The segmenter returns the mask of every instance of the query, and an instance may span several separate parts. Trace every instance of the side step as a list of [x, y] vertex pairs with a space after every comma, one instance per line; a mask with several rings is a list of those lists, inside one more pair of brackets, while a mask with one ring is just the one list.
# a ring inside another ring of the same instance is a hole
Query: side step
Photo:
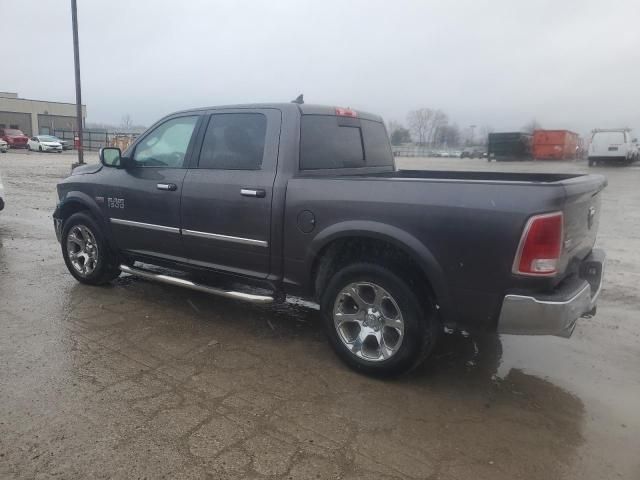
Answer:
[[186, 288], [223, 297], [254, 303], [264, 304], [273, 302], [274, 298], [271, 296], [251, 294], [242, 292], [225, 290], [196, 283], [180, 278], [156, 273], [124, 265], [120, 265], [119, 269], [123, 272], [146, 279]]

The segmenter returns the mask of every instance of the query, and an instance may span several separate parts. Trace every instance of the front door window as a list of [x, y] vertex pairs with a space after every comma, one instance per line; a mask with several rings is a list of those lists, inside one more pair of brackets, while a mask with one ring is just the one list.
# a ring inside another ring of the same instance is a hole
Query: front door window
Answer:
[[133, 158], [134, 166], [140, 167], [183, 168], [187, 149], [199, 116], [186, 116], [172, 119], [165, 122], [157, 127], [151, 132], [136, 146]]

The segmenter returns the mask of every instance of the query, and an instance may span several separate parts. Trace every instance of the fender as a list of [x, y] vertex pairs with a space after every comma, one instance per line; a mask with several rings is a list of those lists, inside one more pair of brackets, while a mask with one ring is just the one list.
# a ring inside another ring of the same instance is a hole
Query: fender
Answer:
[[58, 204], [53, 215], [54, 219], [61, 219], [63, 213], [66, 208], [72, 207], [75, 209], [80, 208], [88, 210], [101, 228], [110, 247], [115, 249], [115, 246], [109, 223], [101, 209], [96, 200], [85, 193], [78, 191], [70, 191], [65, 194], [63, 198]]
[[450, 299], [443, 269], [425, 244], [409, 233], [394, 226], [388, 224], [372, 221], [354, 220], [333, 224], [318, 233], [311, 242], [305, 261], [306, 271], [311, 272], [315, 260], [320, 251], [331, 242], [340, 238], [357, 237], [363, 237], [385, 241], [398, 247], [417, 263], [428, 279], [434, 292], [443, 315], [450, 310]]

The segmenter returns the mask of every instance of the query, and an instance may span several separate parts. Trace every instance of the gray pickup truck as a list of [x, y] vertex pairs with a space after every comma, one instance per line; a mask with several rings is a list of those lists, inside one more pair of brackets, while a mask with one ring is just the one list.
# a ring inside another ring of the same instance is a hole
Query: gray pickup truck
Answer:
[[593, 315], [602, 280], [604, 253], [594, 249], [605, 177], [595, 175], [397, 170], [382, 118], [350, 109], [291, 103], [213, 107], [174, 113], [157, 122], [123, 153], [112, 147], [100, 151], [101, 164], [79, 167], [57, 186], [60, 201], [53, 216], [56, 231], [69, 272], [80, 282], [94, 285], [108, 282], [124, 273], [248, 302], [265, 303], [296, 297], [318, 302], [331, 346], [350, 367], [371, 374], [395, 374], [413, 367], [429, 355], [444, 327], [484, 332], [570, 336], [579, 317]]

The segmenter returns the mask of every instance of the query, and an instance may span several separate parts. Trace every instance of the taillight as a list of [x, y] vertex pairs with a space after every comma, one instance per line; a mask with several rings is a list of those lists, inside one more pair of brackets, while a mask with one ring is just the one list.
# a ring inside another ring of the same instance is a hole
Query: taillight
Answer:
[[522, 275], [537, 276], [551, 276], [557, 273], [558, 262], [562, 252], [563, 230], [563, 216], [562, 211], [548, 214], [536, 215], [529, 219], [523, 232], [513, 266], [513, 273]]
[[335, 110], [337, 116], [353, 117], [357, 117], [357, 112], [349, 108], [345, 108], [337, 107]]

